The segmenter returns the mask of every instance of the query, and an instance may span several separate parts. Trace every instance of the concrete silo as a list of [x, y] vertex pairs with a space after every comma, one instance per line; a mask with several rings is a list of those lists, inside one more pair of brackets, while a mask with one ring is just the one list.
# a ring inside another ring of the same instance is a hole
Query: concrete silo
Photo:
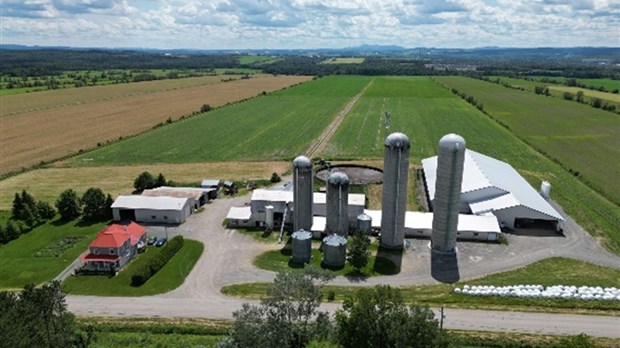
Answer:
[[384, 160], [384, 172], [383, 185], [382, 208], [381, 231], [381, 245], [386, 248], [395, 249], [402, 248], [404, 241], [404, 230], [407, 195], [408, 172], [409, 160], [410, 142], [407, 136], [401, 133], [392, 133], [385, 139]]
[[362, 231], [367, 235], [371, 235], [372, 233], [372, 219], [369, 215], [365, 214], [359, 214], [357, 218], [357, 229]]
[[299, 230], [303, 229], [310, 232], [313, 222], [313, 170], [312, 163], [306, 156], [300, 156], [294, 159], [293, 164], [294, 216], [294, 229]]
[[331, 234], [323, 239], [323, 264], [329, 267], [340, 268], [344, 266], [346, 259], [346, 246], [347, 242], [346, 238], [340, 235], [335, 234]]
[[461, 136], [454, 134], [448, 134], [441, 138], [439, 145], [435, 191], [435, 195], [433, 205], [433, 218], [431, 240], [431, 249], [436, 252], [445, 253], [456, 253], [456, 248], [457, 230], [461, 188], [463, 173], [464, 158], [466, 147], [465, 141]]
[[292, 261], [299, 264], [305, 263], [309, 263], [311, 258], [312, 233], [308, 231], [302, 230], [298, 230], [292, 234]]
[[344, 173], [340, 172], [333, 172], [328, 178], [327, 183], [326, 206], [326, 233], [330, 234], [334, 233], [345, 237], [348, 233], [348, 202], [349, 180], [348, 176]]

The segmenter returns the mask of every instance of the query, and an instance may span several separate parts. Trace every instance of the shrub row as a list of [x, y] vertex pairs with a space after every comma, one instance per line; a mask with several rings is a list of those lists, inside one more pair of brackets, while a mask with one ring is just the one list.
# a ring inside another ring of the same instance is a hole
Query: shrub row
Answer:
[[143, 262], [134, 272], [131, 278], [131, 286], [141, 286], [161, 269], [181, 248], [183, 246], [184, 240], [182, 236], [177, 236], [173, 238], [157, 252], [143, 255], [145, 259], [141, 260]]

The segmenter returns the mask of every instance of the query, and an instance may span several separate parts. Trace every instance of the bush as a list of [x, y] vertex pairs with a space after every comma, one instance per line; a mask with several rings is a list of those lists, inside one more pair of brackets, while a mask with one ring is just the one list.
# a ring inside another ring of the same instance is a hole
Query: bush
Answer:
[[184, 243], [184, 240], [182, 236], [175, 236], [157, 252], [145, 254], [144, 256], [143, 264], [135, 270], [131, 277], [131, 286], [140, 286], [142, 285], [162, 268], [163, 268], [168, 261], [181, 249]]

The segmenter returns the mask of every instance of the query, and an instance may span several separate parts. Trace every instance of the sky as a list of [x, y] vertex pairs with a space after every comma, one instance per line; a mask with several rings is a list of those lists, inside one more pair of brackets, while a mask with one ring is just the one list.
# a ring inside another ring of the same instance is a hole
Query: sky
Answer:
[[396, 45], [406, 47], [469, 48], [489, 46], [522, 47], [620, 46], [620, 0], [349, 0], [138, 0], [0, 0], [0, 43], [49, 46], [98, 47], [134, 47], [168, 49], [179, 48], [208, 49], [299, 49], [352, 47], [364, 44], [379, 45]]

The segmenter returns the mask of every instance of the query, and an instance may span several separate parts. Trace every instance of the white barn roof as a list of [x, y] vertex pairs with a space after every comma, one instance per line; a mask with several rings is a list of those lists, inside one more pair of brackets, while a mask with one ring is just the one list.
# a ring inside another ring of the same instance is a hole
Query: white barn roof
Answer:
[[139, 209], [162, 210], [174, 210], [181, 211], [188, 201], [188, 198], [181, 198], [162, 196], [156, 197], [137, 195], [120, 195], [114, 202], [110, 208], [131, 209]]
[[[467, 149], [465, 153], [463, 176], [461, 190], [462, 194], [487, 188], [495, 188], [505, 194], [490, 198], [481, 202], [469, 203], [473, 213], [479, 213], [510, 208], [517, 206], [522, 206], [547, 216], [560, 220], [564, 220], [560, 214], [510, 165], [504, 162], [479, 153], [472, 150]], [[434, 200], [436, 178], [437, 156], [422, 160], [430, 199]]]
[[251, 207], [247, 206], [243, 206], [245, 207], [231, 207], [226, 218], [228, 219], [237, 220], [249, 220], [251, 217]]
[[[457, 231], [482, 232], [487, 232], [502, 233], [496, 217], [492, 215], [479, 215], [459, 214], [458, 221]], [[423, 212], [415, 212], [407, 211], [405, 214], [405, 228], [415, 230], [432, 230], [433, 213]], [[381, 210], [364, 210], [364, 213], [372, 217], [372, 228], [381, 228], [381, 218], [382, 214]]]

